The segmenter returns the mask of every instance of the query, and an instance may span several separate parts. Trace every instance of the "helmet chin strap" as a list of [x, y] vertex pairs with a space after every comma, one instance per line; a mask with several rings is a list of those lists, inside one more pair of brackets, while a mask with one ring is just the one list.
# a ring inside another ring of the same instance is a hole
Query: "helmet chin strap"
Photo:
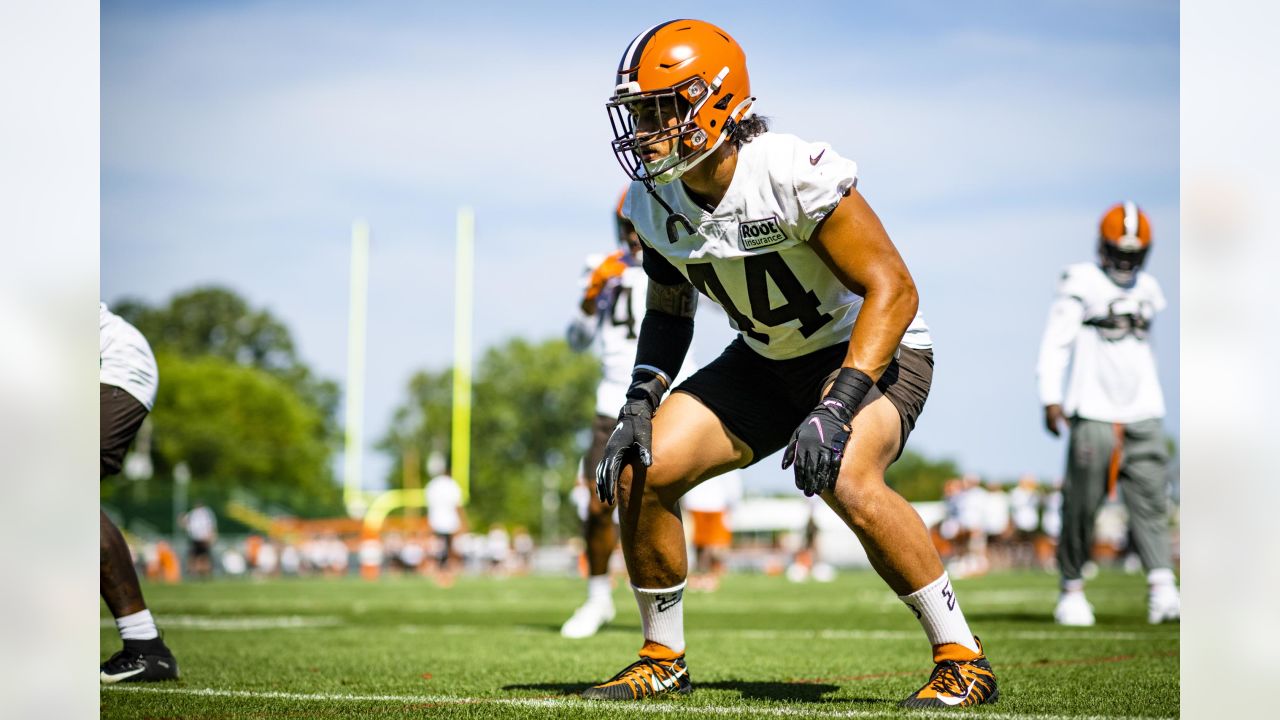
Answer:
[[665, 228], [669, 243], [674, 244], [679, 238], [675, 228], [677, 224], [683, 225], [687, 235], [692, 235], [696, 232], [694, 227], [690, 221], [684, 214], [674, 211], [662, 198], [656, 191], [655, 183], [650, 179], [645, 179], [643, 183], [647, 191], [662, 207], [667, 213]]

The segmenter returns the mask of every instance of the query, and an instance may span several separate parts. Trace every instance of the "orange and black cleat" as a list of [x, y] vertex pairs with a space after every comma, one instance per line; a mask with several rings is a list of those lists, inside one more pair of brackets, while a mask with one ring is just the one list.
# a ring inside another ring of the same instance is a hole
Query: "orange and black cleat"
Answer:
[[684, 654], [671, 659], [662, 659], [643, 656], [606, 682], [587, 689], [581, 694], [584, 699], [617, 700], [637, 700], [669, 693], [688, 695], [693, 691]]
[[936, 665], [928, 683], [910, 696], [899, 703], [902, 708], [934, 708], [961, 707], [998, 702], [999, 694], [995, 675], [978, 641], [979, 651], [975, 657], [973, 652], [961, 645], [951, 644], [936, 646], [934, 654]]

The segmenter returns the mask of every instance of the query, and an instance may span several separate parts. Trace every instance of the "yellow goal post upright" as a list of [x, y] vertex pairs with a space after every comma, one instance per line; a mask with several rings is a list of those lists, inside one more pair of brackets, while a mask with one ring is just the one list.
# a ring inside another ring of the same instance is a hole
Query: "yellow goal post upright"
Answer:
[[461, 490], [464, 505], [468, 503], [470, 495], [471, 413], [472, 407], [472, 328], [474, 247], [474, 213], [472, 207], [464, 206], [458, 209], [456, 230], [454, 352], [452, 426], [450, 471]]
[[[454, 356], [451, 450], [452, 458], [450, 472], [461, 489], [464, 505], [469, 500], [471, 431], [472, 384], [471, 366], [472, 362], [471, 333], [473, 315], [474, 213], [471, 207], [463, 206], [458, 209], [456, 231]], [[376, 536], [388, 515], [395, 510], [410, 507], [427, 507], [424, 488], [389, 489], [372, 500], [364, 513], [364, 533], [367, 538]]]

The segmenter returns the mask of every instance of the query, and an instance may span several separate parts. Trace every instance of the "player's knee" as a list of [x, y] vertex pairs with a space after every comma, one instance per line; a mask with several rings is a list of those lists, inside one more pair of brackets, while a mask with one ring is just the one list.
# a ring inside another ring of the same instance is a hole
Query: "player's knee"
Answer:
[[660, 504], [672, 508], [679, 500], [680, 477], [669, 469], [669, 466], [656, 461], [651, 467], [637, 469], [634, 465], [628, 465], [623, 471], [619, 480], [619, 502], [625, 507], [636, 502]]
[[875, 525], [886, 505], [885, 493], [893, 492], [884, 484], [882, 476], [851, 475], [841, 479], [841, 483], [837, 486], [836, 495], [855, 529], [866, 529]]

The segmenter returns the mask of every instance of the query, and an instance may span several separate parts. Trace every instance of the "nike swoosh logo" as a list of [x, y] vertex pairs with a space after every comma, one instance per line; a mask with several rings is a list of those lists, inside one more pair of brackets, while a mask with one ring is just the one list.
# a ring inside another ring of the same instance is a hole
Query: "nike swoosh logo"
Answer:
[[145, 667], [114, 675], [109, 675], [104, 672], [100, 673], [101, 679], [110, 683], [119, 682], [134, 676], [144, 671]]
[[816, 165], [825, 153], [825, 148], [815, 156], [810, 156], [809, 161], [812, 165]]
[[686, 671], [686, 668], [678, 668], [676, 672], [671, 676], [660, 681], [661, 683], [661, 687], [659, 687], [657, 678], [654, 678], [654, 691], [671, 688]]
[[820, 438], [820, 442], [825, 443], [825, 438], [823, 430], [821, 425], [817, 418], [810, 418], [809, 422], [814, 425], [819, 433]]
[[945, 704], [949, 706], [955, 706], [960, 704], [965, 701], [968, 697], [972, 688], [976, 682], [976, 678], [971, 681], [963, 694], [958, 696], [953, 696], [939, 695], [937, 699]]

